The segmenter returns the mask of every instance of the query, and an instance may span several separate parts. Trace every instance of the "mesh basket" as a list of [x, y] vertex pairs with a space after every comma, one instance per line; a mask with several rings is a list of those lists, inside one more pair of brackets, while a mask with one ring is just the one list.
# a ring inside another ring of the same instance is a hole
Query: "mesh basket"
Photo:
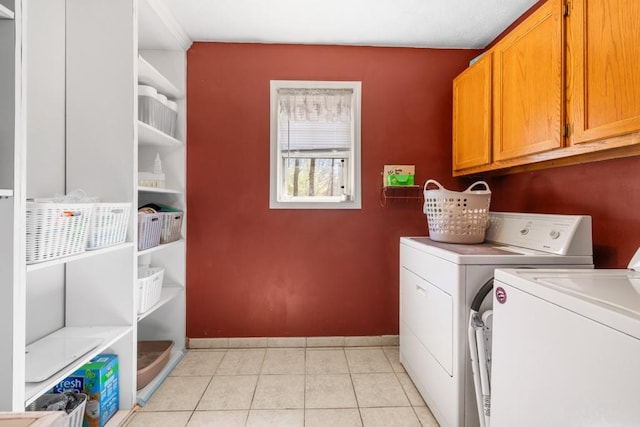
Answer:
[[162, 230], [160, 239], [160, 243], [167, 243], [175, 241], [180, 239], [181, 233], [182, 224], [184, 213], [182, 212], [162, 212], [163, 218]]
[[[73, 393], [80, 403], [74, 409], [67, 413], [68, 415], [68, 427], [82, 427], [87, 399], [87, 395], [83, 393]], [[46, 407], [53, 402], [60, 401], [60, 394], [46, 394], [37, 398], [37, 400], [27, 407], [27, 411], [36, 411], [47, 410]]]
[[159, 245], [162, 229], [163, 218], [161, 213], [138, 213], [138, 250], [144, 250]]
[[[491, 192], [486, 181], [476, 181], [463, 192], [447, 191], [441, 184], [434, 180], [428, 180], [424, 186], [424, 212], [427, 216], [429, 236], [432, 240], [441, 242], [469, 244], [483, 243], [487, 226]], [[484, 186], [484, 190], [471, 190], [479, 185]], [[430, 184], [437, 185], [438, 189], [427, 189]]]
[[142, 314], [148, 310], [160, 300], [161, 295], [164, 271], [164, 268], [146, 267], [138, 267], [138, 314]]
[[130, 203], [95, 203], [92, 213], [87, 244], [87, 249], [96, 249], [107, 246], [123, 243], [126, 239], [126, 233], [129, 219]]
[[58, 203], [49, 203], [27, 202], [26, 207], [26, 264], [36, 263], [84, 252], [87, 241], [88, 230], [93, 204], [82, 203], [78, 204]]

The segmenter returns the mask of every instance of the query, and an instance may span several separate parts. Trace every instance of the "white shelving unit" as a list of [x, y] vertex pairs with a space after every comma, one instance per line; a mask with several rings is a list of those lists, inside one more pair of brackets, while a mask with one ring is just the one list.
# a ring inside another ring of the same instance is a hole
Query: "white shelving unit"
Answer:
[[137, 206], [152, 203], [168, 205], [185, 211], [181, 238], [177, 241], [157, 246], [137, 253], [138, 265], [148, 265], [165, 268], [163, 288], [160, 301], [137, 318], [137, 340], [170, 340], [174, 342], [169, 362], [152, 382], [137, 392], [137, 402], [143, 406], [185, 353], [186, 320], [185, 312], [186, 254], [186, 124], [186, 51], [191, 42], [159, 2], [152, 0], [139, 0], [138, 37], [139, 42], [137, 59], [138, 73], [138, 84], [149, 85], [178, 104], [177, 132], [175, 138], [141, 122], [137, 122], [137, 154], [139, 171], [152, 171], [155, 157], [158, 153], [162, 161], [163, 172], [166, 177], [165, 188], [137, 187]]
[[[114, 3], [97, 0], [29, 0], [29, 8], [21, 7], [27, 0], [0, 0], [0, 153], [0, 282], [3, 286], [3, 297], [0, 301], [0, 366], [5, 367], [0, 374], [0, 411], [18, 412], [99, 353], [118, 354], [120, 411], [113, 419], [120, 420], [141, 399], [144, 403], [185, 353], [186, 220], [180, 241], [137, 252], [137, 206], [151, 202], [170, 204], [186, 210], [186, 105], [186, 51], [190, 42], [157, 0], [120, 0]], [[25, 264], [25, 200], [63, 194], [78, 188], [109, 203], [126, 202], [133, 204], [125, 243], [36, 264]], [[179, 104], [179, 116], [176, 139], [138, 122], [137, 87], [139, 80], [159, 87]], [[170, 363], [148, 387], [137, 392], [137, 340], [173, 340], [174, 346]], [[41, 382], [27, 382], [26, 370], [55, 364], [50, 347], [38, 348], [53, 339], [98, 341], [93, 349], [68, 361]], [[140, 316], [135, 305], [138, 264], [150, 264], [165, 268], [165, 283], [160, 301]], [[137, 175], [160, 152], [169, 190], [138, 188]], [[35, 351], [26, 358], [25, 350]], [[156, 37], [162, 44], [153, 45]]]

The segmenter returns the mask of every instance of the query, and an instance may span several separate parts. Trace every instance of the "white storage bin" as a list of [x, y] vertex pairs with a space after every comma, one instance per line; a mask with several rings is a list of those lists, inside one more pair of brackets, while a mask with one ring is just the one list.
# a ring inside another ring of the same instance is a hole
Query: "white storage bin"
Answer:
[[93, 207], [89, 229], [87, 245], [87, 249], [96, 249], [125, 242], [128, 225], [129, 221], [130, 203], [96, 203]]
[[163, 216], [159, 213], [144, 213], [140, 212], [138, 215], [138, 250], [144, 250], [159, 245], [163, 223]]
[[88, 231], [93, 204], [83, 203], [72, 204], [64, 203], [49, 203], [27, 202], [26, 207], [26, 264], [36, 263], [84, 252], [87, 244]]
[[[83, 393], [75, 393], [75, 395], [81, 403], [68, 413], [68, 427], [82, 427], [83, 423], [87, 399], [87, 395]], [[27, 411], [40, 411], [48, 405], [59, 400], [60, 396], [59, 394], [46, 394], [41, 396], [33, 403], [27, 407]]]
[[158, 129], [160, 125], [160, 121], [158, 119], [158, 115], [161, 114], [160, 106], [160, 102], [157, 97], [157, 90], [151, 86], [143, 85], [138, 85], [138, 119], [143, 122], [153, 127]]
[[160, 300], [163, 280], [164, 270], [163, 268], [148, 267], [142, 267], [138, 266], [138, 293], [138, 314], [141, 314], [147, 311]]
[[176, 102], [169, 100], [165, 103], [168, 108], [168, 111], [166, 127], [166, 133], [174, 138], [176, 135], [177, 123], [178, 107]]
[[167, 243], [175, 241], [180, 239], [181, 235], [181, 231], [184, 213], [182, 212], [160, 212], [163, 216], [162, 229], [160, 243]]
[[166, 104], [168, 100], [164, 94], [159, 93], [155, 96], [158, 102], [158, 108], [156, 112], [157, 125], [154, 127], [167, 135], [167, 114], [168, 108]]

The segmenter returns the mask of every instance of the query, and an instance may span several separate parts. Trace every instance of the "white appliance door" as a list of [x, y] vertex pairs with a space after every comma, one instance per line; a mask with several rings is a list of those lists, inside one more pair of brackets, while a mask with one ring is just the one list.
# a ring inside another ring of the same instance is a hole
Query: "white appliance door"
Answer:
[[[584, 426], [640, 426], [640, 405], [638, 401], [638, 390], [640, 386], [640, 341], [564, 308], [500, 282], [496, 281], [494, 288], [493, 353], [491, 389], [491, 427], [535, 426], [555, 427]], [[501, 292], [500, 287], [504, 290], [502, 304], [495, 296]]]

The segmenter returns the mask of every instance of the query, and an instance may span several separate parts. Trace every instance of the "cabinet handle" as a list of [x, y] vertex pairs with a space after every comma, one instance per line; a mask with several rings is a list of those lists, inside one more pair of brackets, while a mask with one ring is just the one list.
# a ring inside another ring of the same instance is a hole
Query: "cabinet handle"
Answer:
[[422, 286], [416, 285], [416, 291], [423, 296], [426, 296], [426, 289], [421, 287]]

